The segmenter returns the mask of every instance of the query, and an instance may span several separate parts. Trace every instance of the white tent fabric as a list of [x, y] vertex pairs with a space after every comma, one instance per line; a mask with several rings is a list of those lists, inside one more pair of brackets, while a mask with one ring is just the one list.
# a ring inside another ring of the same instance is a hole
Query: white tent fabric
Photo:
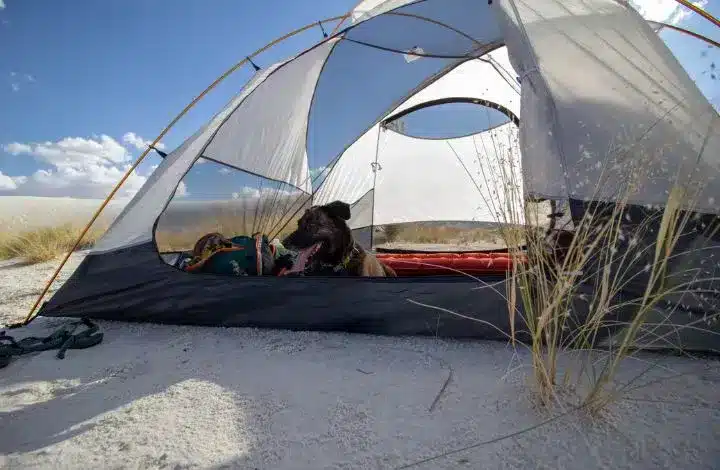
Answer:
[[517, 144], [517, 126], [513, 123], [508, 123], [490, 131], [471, 136], [452, 139], [432, 140], [412, 138], [389, 130], [382, 131], [378, 162], [382, 169], [378, 171], [374, 190], [375, 194], [373, 224], [380, 225], [395, 223], [426, 221], [438, 221], [516, 223], [524, 223], [522, 186], [519, 181], [520, 171], [519, 150]]
[[675, 181], [701, 191], [685, 206], [699, 211], [716, 212], [718, 207], [715, 199], [720, 192], [720, 121], [717, 114], [677, 60], [643, 19], [627, 5], [608, 0], [565, 0], [531, 1], [500, 0], [506, 42], [515, 68], [523, 79], [521, 142], [526, 188], [532, 193], [553, 198], [563, 195], [578, 199], [615, 200], [626, 198], [629, 203], [657, 206], [664, 204]]
[[[622, 199], [627, 203], [662, 204], [678, 171], [684, 184], [702, 187], [701, 198], [687, 203], [695, 210], [717, 213], [716, 195], [720, 193], [720, 144], [718, 115], [650, 26], [626, 4], [612, 0], [498, 0], [490, 3], [474, 0], [390, 0], [375, 4], [340, 35], [289, 60], [261, 71], [223, 111], [174, 151], [164, 161], [96, 246], [95, 252], [109, 251], [152, 240], [153, 226], [191, 165], [208, 150], [217, 161], [308, 190], [308, 159], [332, 161], [392, 110], [457, 66], [506, 44], [512, 63], [522, 81], [520, 140], [525, 194], [560, 199]], [[408, 61], [404, 53], [410, 50], [422, 51], [422, 59]], [[307, 143], [310, 135], [329, 141], [311, 148]], [[636, 176], [638, 181], [619, 195], [628, 178]]]
[[[376, 124], [362, 136], [347, 150], [341, 156], [331, 169], [322, 184], [313, 197], [313, 203], [319, 205], [326, 204], [335, 200], [340, 200], [349, 204], [353, 204], [373, 189], [375, 174], [374, 170], [376, 158], [380, 149], [380, 125]], [[364, 226], [354, 222], [350, 227], [355, 228]]]
[[386, 0], [363, 0], [357, 4], [355, 8], [351, 11], [351, 19], [353, 23], [354, 23], [362, 19], [362, 17], [375, 8], [382, 4]]
[[448, 97], [463, 97], [484, 99], [508, 108], [515, 116], [520, 116], [520, 85], [516, 80], [515, 75], [505, 46], [488, 54], [481, 59], [471, 60], [460, 65], [444, 76], [412, 96], [388, 115], [392, 115], [417, 105]]
[[[336, 40], [332, 40], [311, 50], [294, 60], [289, 62], [265, 81], [237, 107], [213, 137], [204, 153], [206, 157], [267, 178], [287, 183], [308, 193], [312, 190], [306, 148], [306, 133], [308, 122], [308, 113], [320, 72]], [[237, 133], [242, 130], [241, 139]]]
[[105, 234], [97, 242], [92, 251], [98, 253], [143, 243], [152, 240], [154, 223], [166, 206], [186, 172], [201, 155], [208, 142], [236, 107], [275, 71], [282, 64], [278, 63], [257, 74], [253, 78], [235, 98], [207, 124], [166, 157], [116, 219]]
[[[517, 127], [513, 124], [465, 138], [436, 140], [413, 138], [382, 129], [379, 122], [361, 137], [340, 157], [313, 198], [314, 204], [324, 204], [337, 200], [353, 203], [375, 188], [371, 214], [354, 210], [349, 225], [353, 230], [373, 224], [378, 225], [407, 222], [448, 221], [504, 222], [511, 220], [522, 224], [524, 220], [520, 210], [514, 206], [499, 213], [496, 209], [503, 206], [497, 195], [508, 191], [497, 187], [498, 178], [485, 179], [481, 174], [498, 176], [500, 159], [507, 166], [503, 171], [512, 173], [516, 179], [520, 174], [519, 150], [509, 157], [509, 143], [517, 141]], [[505, 48], [501, 48], [482, 59], [467, 61], [411, 97], [388, 114], [388, 118], [415, 106], [448, 98], [478, 98], [506, 107], [517, 117], [520, 113], [519, 83], [513, 81], [513, 71]], [[513, 189], [513, 193], [522, 193], [521, 181], [517, 181], [520, 187]]]

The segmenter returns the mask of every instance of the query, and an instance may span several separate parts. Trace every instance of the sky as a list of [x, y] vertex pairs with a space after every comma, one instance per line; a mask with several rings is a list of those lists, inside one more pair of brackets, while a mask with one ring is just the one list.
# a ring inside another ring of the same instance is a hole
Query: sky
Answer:
[[[304, 24], [347, 13], [357, 0], [265, 0], [258, 2], [231, 0], [125, 0], [121, 2], [28, 0], [0, 0], [0, 195], [104, 198], [143, 149], [191, 99], [227, 68], [270, 41]], [[720, 64], [720, 51], [679, 33], [667, 31], [660, 34], [700, 88], [717, 106], [720, 95], [714, 64]], [[163, 140], [161, 148], [168, 152], [182, 143], [226, 103], [255, 72], [247, 65], [194, 108]], [[248, 192], [246, 181], [210, 161], [193, 169], [178, 189], [176, 197], [219, 199]], [[670, 0], [634, 0], [634, 5], [645, 18], [672, 23], [719, 40], [718, 28]], [[256, 61], [262, 67], [293, 55], [322, 39], [320, 28], [314, 28], [263, 53]], [[142, 163], [125, 184], [119, 196], [128, 197], [137, 192], [161, 159], [153, 153]], [[713, 14], [720, 17], [720, 2], [698, 2]], [[448, 123], [445, 117], [435, 121]], [[314, 172], [323, 170], [318, 164]]]

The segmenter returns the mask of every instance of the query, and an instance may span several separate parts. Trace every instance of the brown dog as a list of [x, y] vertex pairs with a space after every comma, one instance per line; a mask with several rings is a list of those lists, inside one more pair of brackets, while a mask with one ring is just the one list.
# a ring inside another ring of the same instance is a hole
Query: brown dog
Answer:
[[312, 207], [305, 212], [298, 222], [297, 229], [285, 238], [282, 242], [285, 247], [301, 251], [303, 262], [306, 258], [305, 254], [309, 251], [311, 255], [306, 269], [304, 265], [300, 268], [311, 274], [318, 274], [342, 271], [351, 276], [380, 277], [396, 277], [396, 273], [390, 268], [381, 262], [374, 256], [366, 251], [354, 241], [351, 231], [346, 222], [351, 217], [350, 206], [346, 203], [339, 201], [335, 201], [325, 205]]

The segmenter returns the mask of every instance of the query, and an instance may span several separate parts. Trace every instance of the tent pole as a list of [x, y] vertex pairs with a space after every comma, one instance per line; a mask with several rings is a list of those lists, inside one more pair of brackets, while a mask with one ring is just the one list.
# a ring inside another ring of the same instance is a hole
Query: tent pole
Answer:
[[[256, 56], [285, 40], [300, 33], [317, 26], [318, 22], [316, 21], [288, 33], [270, 42], [231, 67], [213, 82], [201, 93], [195, 98], [174, 118], [142, 153], [127, 171], [105, 199], [81, 232], [72, 247], [66, 254], [38, 297], [25, 319], [19, 326], [28, 324], [34, 317], [36, 310], [72, 254], [76, 250], [87, 233], [110, 201], [133, 172], [148, 154], [181, 118], [202, 99], [220, 83], [237, 70]], [[329, 22], [339, 20], [343, 21], [349, 14], [342, 16], [337, 16], [324, 19], [320, 22]]]
[[379, 155], [379, 147], [380, 135], [385, 130], [384, 124], [378, 125], [378, 134], [376, 142], [376, 147], [375, 160], [372, 165], [373, 171], [373, 181], [371, 213], [370, 234], [370, 244], [369, 249], [371, 252], [373, 248], [375, 227], [374, 222], [375, 205], [376, 195], [376, 191], [377, 173], [380, 167], [378, 163]]
[[682, 5], [696, 13], [702, 16], [706, 19], [713, 23], [715, 26], [720, 27], [720, 21], [712, 15], [703, 9], [693, 4], [687, 0], [676, 0], [676, 2]]
[[354, 7], [349, 10], [346, 14], [341, 17], [339, 21], [336, 25], [331, 34], [331, 36], [335, 34], [339, 29], [342, 24], [349, 18], [351, 17], [352, 13], [355, 9], [359, 5], [363, 2], [361, 0], [356, 3]]
[[712, 39], [707, 37], [684, 28], [679, 27], [669, 24], [661, 22], [655, 22], [663, 28], [667, 28], [678, 32], [683, 33], [712, 45], [712, 46], [720, 48], [720, 43]]

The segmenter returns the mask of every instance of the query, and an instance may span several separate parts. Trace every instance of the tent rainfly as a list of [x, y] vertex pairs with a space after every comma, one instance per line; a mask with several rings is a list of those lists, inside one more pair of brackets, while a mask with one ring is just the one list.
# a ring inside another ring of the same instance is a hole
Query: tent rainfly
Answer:
[[[294, 57], [260, 70], [226, 106], [180, 146], [168, 154], [71, 277], [40, 310], [38, 314], [166, 323], [351, 331], [386, 334], [436, 334], [449, 337], [502, 338], [488, 322], [508, 332], [505, 273], [481, 278], [490, 288], [472, 291], [477, 282], [464, 276], [376, 278], [298, 278], [252, 277], [236, 278], [187, 274], [162, 261], [154, 239], [155, 226], [185, 174], [201, 156], [236, 169], [287, 184], [318, 204], [340, 199], [353, 204], [352, 229], [409, 221], [460, 220], [492, 221], [506, 216], [529, 198], [569, 201], [575, 217], [588, 202], [621, 203], [640, 209], [663, 207], [675, 182], [692, 189], [698, 195], [686, 208], [702, 217], [716, 217], [720, 192], [720, 121], [716, 112], [647, 21], [624, 2], [612, 0], [365, 0], [353, 11], [350, 24]], [[455, 100], [477, 103], [503, 112], [509, 120], [476, 134], [448, 139], [423, 139], [397, 132], [391, 123], [421, 107]], [[517, 183], [519, 199], [507, 200], [473, 175], [518, 173], [523, 168]], [[407, 298], [480, 317], [486, 324], [441, 315], [408, 302]], [[718, 306], [717, 289], [701, 300], [677, 300], [700, 314]], [[323, 183], [314, 190], [308, 160], [332, 162]], [[719, 242], [698, 237], [685, 246], [706, 243], [703, 257], [720, 256]], [[445, 182], [441, 190], [426, 198], [428, 187]], [[484, 156], [481, 162], [464, 159], [467, 154]], [[700, 263], [698, 259], [680, 257], [678, 263]]]

